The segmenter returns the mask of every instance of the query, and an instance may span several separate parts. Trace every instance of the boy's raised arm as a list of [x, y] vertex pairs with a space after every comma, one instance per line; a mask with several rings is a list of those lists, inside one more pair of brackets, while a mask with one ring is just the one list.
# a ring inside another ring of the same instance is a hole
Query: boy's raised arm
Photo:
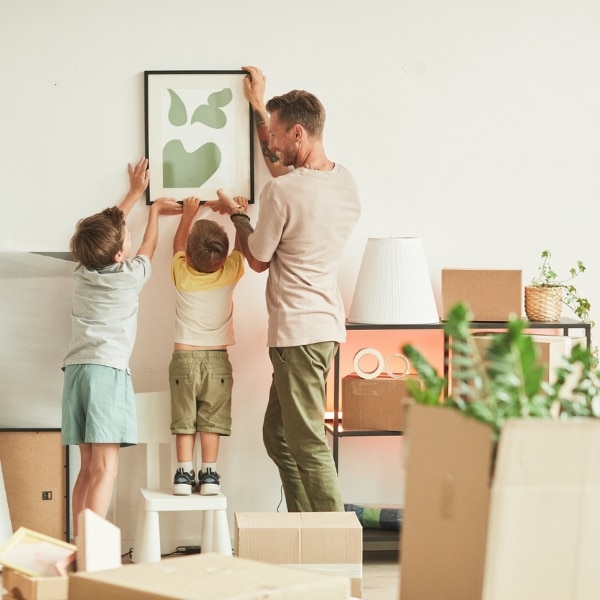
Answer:
[[151, 261], [158, 242], [158, 215], [170, 215], [181, 214], [182, 210], [182, 206], [173, 198], [158, 198], [150, 207], [147, 225], [144, 234], [142, 242], [138, 250], [137, 255], [142, 255], [147, 256]]
[[173, 241], [173, 256], [178, 252], [186, 250], [187, 242], [191, 226], [198, 211], [200, 206], [200, 200], [196, 197], [188, 197], [183, 200], [182, 213], [181, 219]]
[[148, 158], [141, 158], [135, 166], [128, 164], [128, 169], [130, 184], [129, 190], [125, 196], [117, 206], [124, 213], [124, 217], [127, 218], [128, 214], [135, 203], [144, 193], [148, 187], [150, 175], [147, 168], [148, 162]]

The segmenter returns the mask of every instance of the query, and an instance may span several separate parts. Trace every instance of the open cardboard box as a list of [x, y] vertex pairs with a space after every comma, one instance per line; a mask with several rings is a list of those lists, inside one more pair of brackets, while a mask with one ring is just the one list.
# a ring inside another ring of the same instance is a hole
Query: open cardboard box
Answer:
[[598, 600], [600, 587], [600, 570], [597, 565], [600, 545], [600, 420], [588, 419], [561, 421], [534, 419], [509, 420], [501, 431], [497, 452], [490, 428], [450, 408], [415, 405], [409, 407], [406, 435], [406, 496], [401, 544], [401, 600], [438, 600], [442, 598], [498, 600]]
[[120, 530], [114, 525], [90, 510], [86, 509], [78, 514], [78, 527], [77, 546], [22, 527], [0, 548], [0, 564], [5, 566], [2, 572], [2, 585], [6, 592], [5, 600], [67, 600], [69, 581], [68, 574], [74, 570], [76, 565], [78, 571], [94, 571], [121, 567], [120, 542]]
[[68, 596], [68, 576], [35, 577], [5, 566], [2, 571], [2, 585], [7, 595], [3, 596], [4, 599], [17, 600], [67, 600]]

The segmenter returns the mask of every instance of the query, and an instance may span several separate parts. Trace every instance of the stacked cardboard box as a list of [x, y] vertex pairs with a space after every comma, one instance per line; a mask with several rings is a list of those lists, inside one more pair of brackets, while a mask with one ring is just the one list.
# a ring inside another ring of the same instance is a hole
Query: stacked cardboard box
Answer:
[[452, 306], [459, 302], [467, 303], [473, 315], [473, 321], [506, 321], [511, 313], [520, 317], [523, 311], [523, 295], [522, 270], [508, 270], [494, 269], [490, 270], [474, 269], [452, 269], [444, 268], [442, 272], [441, 286], [442, 290], [443, 318], [447, 319], [448, 313]]
[[342, 378], [342, 410], [343, 416], [342, 423], [344, 430], [370, 430], [403, 431], [404, 427], [404, 416], [405, 404], [409, 396], [406, 385], [407, 380], [414, 379], [418, 380], [417, 375], [408, 375], [402, 378], [394, 378], [383, 375], [373, 379], [364, 379], [353, 373]]
[[362, 564], [362, 528], [354, 512], [316, 512], [312, 513], [235, 513], [235, 556], [282, 565], [292, 565], [313, 571], [346, 577], [351, 580], [353, 597], [361, 598]]
[[490, 428], [450, 408], [414, 405], [409, 408], [407, 432], [406, 495], [401, 546], [401, 600], [436, 600], [440, 598], [499, 600], [597, 600], [600, 580], [596, 557], [600, 555], [600, 433], [600, 419], [557, 421], [534, 419], [512, 419], [502, 428], [497, 453]]

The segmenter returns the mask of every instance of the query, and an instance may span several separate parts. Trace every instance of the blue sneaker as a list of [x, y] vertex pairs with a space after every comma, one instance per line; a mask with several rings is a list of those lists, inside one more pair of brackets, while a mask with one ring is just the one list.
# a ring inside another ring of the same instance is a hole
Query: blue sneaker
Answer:
[[220, 477], [217, 472], [209, 468], [206, 472], [200, 472], [199, 479], [200, 495], [217, 495], [220, 491]]
[[184, 468], [178, 468], [175, 474], [174, 479], [173, 494], [181, 496], [191, 495], [195, 482], [195, 471], [187, 472], [182, 469]]

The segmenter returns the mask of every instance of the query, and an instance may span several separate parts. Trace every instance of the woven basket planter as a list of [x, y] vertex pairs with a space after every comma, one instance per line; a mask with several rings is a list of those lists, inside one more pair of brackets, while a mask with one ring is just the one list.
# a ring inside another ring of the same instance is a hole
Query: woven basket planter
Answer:
[[562, 286], [541, 286], [543, 287], [525, 286], [525, 311], [527, 318], [531, 321], [553, 322], [558, 320], [562, 312]]

